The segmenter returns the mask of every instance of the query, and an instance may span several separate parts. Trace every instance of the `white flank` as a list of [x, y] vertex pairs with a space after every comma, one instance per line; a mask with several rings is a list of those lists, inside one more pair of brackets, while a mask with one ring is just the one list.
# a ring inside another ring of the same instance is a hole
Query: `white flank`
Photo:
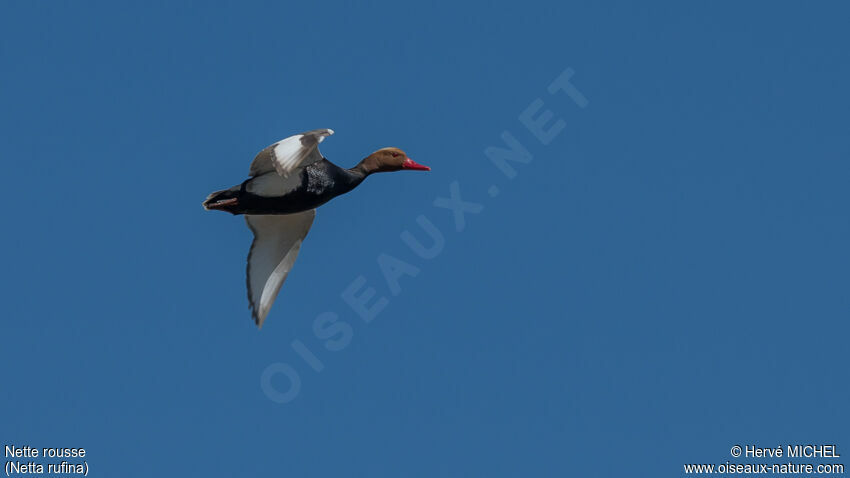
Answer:
[[288, 177], [283, 177], [272, 171], [270, 172], [250, 179], [246, 185], [246, 191], [260, 196], [269, 197], [277, 197], [284, 196], [298, 187], [301, 183], [301, 174], [295, 174]]

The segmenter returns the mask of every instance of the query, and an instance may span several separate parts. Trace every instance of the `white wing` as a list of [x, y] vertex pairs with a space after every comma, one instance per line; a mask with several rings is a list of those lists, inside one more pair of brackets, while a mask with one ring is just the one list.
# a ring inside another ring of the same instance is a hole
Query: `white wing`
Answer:
[[247, 224], [254, 234], [254, 239], [249, 253], [247, 267], [247, 281], [248, 297], [255, 323], [261, 327], [281, 287], [293, 265], [299, 252], [301, 245], [311, 226], [315, 216], [315, 209], [308, 211], [285, 215], [245, 215]]
[[318, 145], [328, 136], [334, 133], [332, 129], [317, 129], [289, 137], [269, 146], [256, 155], [250, 167], [250, 176], [257, 176], [275, 170], [280, 176], [287, 177], [294, 171], [299, 168], [321, 160], [322, 156], [318, 149]]

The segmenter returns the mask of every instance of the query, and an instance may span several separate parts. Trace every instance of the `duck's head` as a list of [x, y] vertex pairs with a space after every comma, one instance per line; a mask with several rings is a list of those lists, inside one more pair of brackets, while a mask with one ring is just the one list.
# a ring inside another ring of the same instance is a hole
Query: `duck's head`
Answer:
[[398, 148], [392, 147], [387, 147], [374, 152], [364, 159], [361, 163], [364, 171], [368, 174], [379, 172], [389, 172], [403, 170], [411, 170], [430, 171], [430, 167], [419, 164], [410, 159], [405, 152]]

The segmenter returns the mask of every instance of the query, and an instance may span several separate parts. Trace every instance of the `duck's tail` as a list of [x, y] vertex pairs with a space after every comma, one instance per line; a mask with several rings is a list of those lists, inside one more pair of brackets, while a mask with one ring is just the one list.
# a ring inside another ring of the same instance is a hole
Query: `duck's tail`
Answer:
[[228, 212], [232, 214], [239, 214], [239, 202], [240, 186], [235, 186], [229, 189], [213, 192], [207, 197], [203, 203], [203, 207], [207, 210], [220, 210]]

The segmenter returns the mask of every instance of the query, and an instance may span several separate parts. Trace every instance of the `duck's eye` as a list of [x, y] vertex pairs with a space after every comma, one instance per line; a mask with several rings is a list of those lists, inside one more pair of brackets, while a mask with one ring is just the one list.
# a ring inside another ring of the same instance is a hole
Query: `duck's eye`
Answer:
[[390, 153], [392, 154], [392, 157], [398, 157], [399, 155], [399, 153], [395, 152]]

